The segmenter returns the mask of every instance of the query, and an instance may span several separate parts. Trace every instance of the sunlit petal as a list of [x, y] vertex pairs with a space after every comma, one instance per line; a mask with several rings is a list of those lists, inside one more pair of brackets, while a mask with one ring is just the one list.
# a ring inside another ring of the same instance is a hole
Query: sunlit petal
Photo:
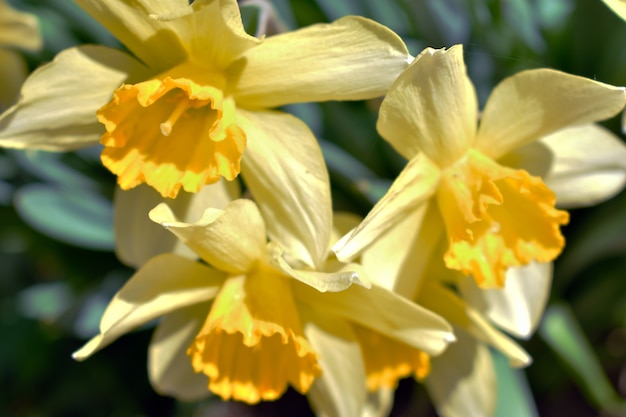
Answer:
[[493, 91], [487, 102], [482, 115], [475, 145], [476, 149], [495, 159], [517, 148], [537, 140], [562, 128], [604, 120], [619, 113], [626, 103], [626, 93], [624, 88], [611, 86], [589, 79], [549, 69], [538, 69], [520, 72], [502, 81]]
[[112, 91], [128, 78], [145, 70], [140, 63], [127, 54], [113, 49], [100, 46], [82, 46], [66, 50], [57, 55], [54, 61], [34, 71], [22, 87], [21, 96], [18, 102], [0, 117], [0, 146], [15, 148], [32, 148], [57, 151], [73, 149], [97, 143], [103, 129], [96, 119], [96, 111], [111, 98]]
[[73, 354], [74, 359], [83, 360], [115, 340], [124, 334], [154, 319], [181, 308], [212, 299], [216, 296], [225, 277], [222, 273], [193, 261], [176, 255], [165, 254], [154, 258], [138, 271], [115, 296], [106, 309], [100, 323], [100, 333]]
[[422, 155], [419, 155], [410, 162], [399, 175], [386, 193], [371, 210], [360, 225], [334, 245], [332, 249], [340, 260], [351, 260], [392, 227], [412, 212], [419, 209], [420, 205], [433, 196], [440, 179], [440, 171], [435, 165]]
[[397, 76], [408, 64], [411, 57], [401, 39], [389, 29], [371, 20], [360, 17], [349, 16], [328, 24], [320, 24], [267, 38], [260, 46], [248, 50], [244, 57], [241, 75], [237, 82], [234, 94], [239, 104], [248, 108], [274, 107], [290, 103], [333, 100], [358, 100], [382, 96]]
[[261, 111], [256, 112], [239, 110], [238, 119], [248, 138], [248, 146], [242, 159], [242, 173], [246, 183], [256, 200], [265, 220], [270, 238], [292, 256], [312, 266], [320, 267], [326, 258], [329, 248], [332, 225], [332, 215], [330, 197], [330, 187], [327, 169], [319, 146], [314, 136], [303, 122], [293, 116], [279, 112]]
[[180, 239], [205, 261], [223, 271], [236, 274], [246, 272], [256, 263], [264, 257], [266, 242], [265, 226], [255, 203], [249, 200], [240, 199], [232, 202], [223, 210], [207, 208], [201, 218], [193, 223], [186, 223], [178, 220], [167, 205], [163, 203], [156, 207], [149, 213], [150, 219], [166, 228]]
[[428, 48], [422, 52], [394, 83], [381, 105], [377, 128], [380, 134], [401, 154], [409, 160], [421, 151], [437, 164], [444, 167], [455, 161], [472, 145], [476, 131], [477, 111], [477, 100], [473, 85], [468, 79], [463, 58], [463, 50], [460, 44], [446, 51]]
[[126, 191], [117, 188], [114, 197], [114, 223], [116, 242], [116, 254], [121, 261], [134, 268], [138, 268], [151, 258], [159, 254], [168, 252], [180, 254], [192, 258], [197, 258], [196, 254], [178, 238], [148, 218], [148, 212], [159, 204], [165, 201], [181, 222], [191, 223], [199, 219], [207, 208], [223, 209], [232, 201], [240, 196], [240, 186], [238, 182], [221, 180], [217, 183], [205, 186], [196, 194], [181, 192], [176, 199], [164, 199], [153, 189], [145, 185]]

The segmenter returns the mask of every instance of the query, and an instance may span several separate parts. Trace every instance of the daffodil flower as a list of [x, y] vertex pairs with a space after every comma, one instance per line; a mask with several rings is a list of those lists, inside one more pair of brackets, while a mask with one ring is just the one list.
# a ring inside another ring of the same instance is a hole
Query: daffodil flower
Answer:
[[[624, 89], [553, 70], [543, 69], [525, 71], [504, 80], [496, 87], [487, 102], [478, 123], [477, 101], [473, 85], [468, 79], [462, 55], [462, 45], [445, 50], [425, 49], [396, 80], [381, 105], [377, 128], [380, 134], [409, 161], [387, 193], [374, 207], [363, 223], [338, 243], [334, 249], [341, 260], [351, 259], [397, 222], [426, 205], [435, 204], [443, 219], [448, 242], [444, 257], [447, 267], [473, 276], [481, 288], [498, 288], [503, 286], [506, 271], [512, 267], [521, 267], [534, 262], [549, 262], [559, 255], [565, 243], [559, 227], [568, 222], [568, 213], [555, 208], [556, 196], [541, 178], [514, 164], [521, 159], [517, 151], [561, 129], [584, 125], [613, 116], [624, 108], [626, 97]], [[569, 133], [572, 142], [581, 128]], [[560, 148], [551, 149], [557, 159]], [[606, 187], [601, 184], [600, 195]], [[589, 191], [581, 190], [587, 196]]]
[[[255, 184], [298, 167], [309, 167], [311, 156], [304, 152], [314, 141], [313, 135], [291, 116], [268, 109], [295, 102], [364, 99], [382, 95], [411, 58], [403, 42], [389, 29], [365, 18], [348, 17], [330, 24], [322, 24], [262, 39], [246, 34], [236, 0], [165, 0], [161, 1], [79, 0], [78, 4], [114, 34], [131, 53], [99, 46], [83, 46], [62, 51], [54, 61], [35, 72], [23, 87], [21, 100], [0, 119], [0, 145], [6, 147], [66, 150], [100, 142], [105, 146], [101, 158], [104, 165], [118, 176], [118, 183], [125, 190], [146, 182], [166, 197], [176, 197], [180, 189], [195, 193], [206, 184], [216, 182], [219, 178], [234, 179], [242, 169], [258, 177]], [[278, 168], [261, 161], [266, 152], [280, 155]], [[294, 142], [304, 148], [296, 152], [286, 147], [285, 142]], [[285, 185], [274, 179], [271, 185], [278, 189]], [[239, 164], [245, 151], [244, 169]]]
[[37, 18], [33, 15], [15, 10], [4, 1], [0, 0], [0, 111], [4, 110], [14, 103], [17, 98], [20, 87], [26, 76], [27, 69], [24, 61], [14, 49], [29, 51], [37, 51], [42, 47], [42, 43]]
[[[504, 288], [483, 289], [478, 286], [473, 278], [446, 267], [442, 257], [447, 249], [442, 216], [435, 204], [423, 205], [403, 218], [365, 250], [361, 256], [363, 267], [372, 277], [374, 283], [395, 291], [441, 315], [453, 325], [457, 341], [441, 355], [431, 359], [431, 370], [424, 382], [440, 415], [448, 417], [471, 415], [493, 415], [497, 399], [495, 374], [489, 352], [489, 347], [498, 350], [508, 357], [511, 366], [517, 367], [529, 365], [532, 359], [511, 339], [500, 332], [498, 327], [519, 338], [529, 338], [538, 326], [549, 296], [552, 274], [552, 264], [534, 262], [522, 267], [509, 268], [506, 273], [506, 284]], [[620, 139], [605, 129], [594, 125], [584, 125], [563, 129], [509, 153], [502, 161], [515, 168], [524, 168], [541, 177], [556, 194], [557, 205], [570, 208], [588, 206], [607, 199], [623, 189], [626, 179], [626, 147]]]
[[[303, 393], [309, 393], [314, 408], [343, 416], [358, 415], [366, 400], [365, 368], [362, 357], [362, 337], [370, 338], [369, 331], [432, 355], [439, 354], [453, 338], [448, 324], [438, 316], [378, 286], [365, 289], [361, 268], [355, 264], [342, 264], [331, 258], [315, 261], [323, 267], [317, 270], [308, 267], [291, 249], [267, 240], [265, 223], [255, 203], [249, 200], [236, 200], [223, 209], [207, 209], [200, 220], [192, 224], [178, 221], [167, 205], [161, 204], [150, 212], [150, 217], [176, 235], [206, 263], [200, 263], [182, 255], [162, 254], [147, 262], [115, 296], [102, 317], [100, 333], [73, 355], [81, 361], [128, 331], [163, 315], [150, 346], [149, 371], [151, 380], [157, 391], [187, 400], [198, 399], [211, 391], [225, 398], [254, 403], [279, 397], [289, 385]], [[363, 330], [355, 335], [355, 325]]]
[[[432, 205], [426, 212], [426, 206], [403, 219], [363, 251], [361, 258], [363, 268], [371, 275], [373, 283], [389, 289], [444, 317], [453, 327], [457, 340], [440, 355], [428, 359], [430, 363], [429, 372], [422, 376], [413, 374], [415, 378], [425, 384], [440, 415], [447, 417], [469, 415], [491, 415], [495, 407], [496, 395], [496, 383], [489, 348], [497, 349], [508, 357], [511, 365], [516, 367], [527, 366], [532, 360], [518, 344], [495, 327], [481, 309], [470, 302], [462, 291], [456, 291], [465, 280], [473, 282], [472, 277], [465, 277], [459, 272], [447, 268], [442, 258], [446, 243], [441, 232], [442, 218]], [[411, 357], [404, 355], [405, 361]]]

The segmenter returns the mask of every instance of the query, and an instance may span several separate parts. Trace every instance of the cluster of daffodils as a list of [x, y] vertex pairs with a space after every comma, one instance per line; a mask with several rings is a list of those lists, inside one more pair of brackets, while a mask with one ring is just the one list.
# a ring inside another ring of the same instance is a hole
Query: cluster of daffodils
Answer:
[[[306, 395], [318, 415], [349, 417], [387, 415], [399, 379], [411, 377], [425, 384], [441, 416], [492, 415], [496, 400], [495, 378], [489, 349], [501, 351], [515, 368], [527, 366], [532, 359], [507, 333], [527, 339], [535, 330], [546, 304], [554, 261], [566, 244], [560, 230], [570, 219], [564, 208], [592, 205], [621, 191], [626, 177], [626, 148], [619, 138], [595, 123], [619, 114], [626, 105], [625, 89], [550, 69], [525, 70], [500, 82], [480, 112], [475, 91], [467, 75], [461, 44], [445, 49], [426, 49], [414, 58], [394, 32], [371, 20], [354, 16], [260, 39], [245, 32], [236, 0], [134, 0], [75, 0], [124, 44], [126, 51], [100, 46], [79, 46], [66, 50], [27, 77], [16, 102], [0, 116], [0, 147], [64, 151], [101, 143], [101, 163], [117, 176], [115, 232], [118, 258], [138, 270], [112, 299], [101, 320], [100, 333], [73, 354], [82, 361], [130, 331], [159, 318], [149, 350], [148, 372], [152, 385], [159, 392], [188, 402], [212, 395], [252, 404], [278, 398], [290, 387]], [[376, 130], [409, 162], [364, 220], [348, 213], [333, 213], [329, 177], [318, 142], [304, 121], [275, 108], [291, 103], [368, 99], [382, 96]], [[0, 26], [7, 18], [29, 31], [29, 20], [0, 4]], [[19, 44], [0, 27], [0, 45], [35, 47], [37, 43]]]

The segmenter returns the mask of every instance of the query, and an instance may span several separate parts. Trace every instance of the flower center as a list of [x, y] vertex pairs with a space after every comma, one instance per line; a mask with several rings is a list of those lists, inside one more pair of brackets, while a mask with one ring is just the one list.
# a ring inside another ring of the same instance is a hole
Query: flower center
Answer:
[[304, 336], [288, 279], [268, 268], [261, 267], [247, 276], [242, 275], [228, 278], [215, 300], [203, 327], [187, 351], [195, 371], [205, 373], [209, 378], [209, 389], [226, 400], [230, 398], [252, 404], [262, 400], [273, 400], [281, 396], [289, 384], [302, 393], [306, 393], [317, 376], [322, 375], [317, 360], [317, 356]]
[[398, 342], [371, 330], [353, 323], [353, 328], [361, 349], [366, 373], [366, 381], [368, 390], [372, 392], [382, 388], [396, 389], [399, 379], [412, 375], [420, 381], [430, 373], [430, 359], [429, 355], [404, 343]]
[[503, 287], [506, 268], [525, 265], [532, 261], [549, 262], [559, 255], [565, 243], [559, 227], [568, 223], [569, 213], [555, 209], [555, 197], [539, 177], [531, 176], [528, 172], [504, 167], [474, 150], [470, 150], [466, 157], [445, 170], [437, 196], [441, 214], [445, 223], [450, 244], [444, 258], [447, 267], [473, 276], [482, 288]]
[[105, 147], [101, 156], [103, 164], [118, 177], [118, 182], [122, 189], [130, 189], [144, 182], [153, 187], [165, 197], [175, 198], [181, 187], [187, 192], [198, 192], [203, 185], [218, 181], [221, 176], [231, 181], [239, 174], [241, 157], [246, 144], [246, 135], [236, 123], [236, 112], [234, 99], [224, 96], [220, 74], [202, 72], [188, 64], [184, 64], [153, 79], [135, 84], [125, 84], [115, 91], [113, 100], [97, 111], [98, 120], [106, 127], [106, 132], [101, 138], [101, 142]]

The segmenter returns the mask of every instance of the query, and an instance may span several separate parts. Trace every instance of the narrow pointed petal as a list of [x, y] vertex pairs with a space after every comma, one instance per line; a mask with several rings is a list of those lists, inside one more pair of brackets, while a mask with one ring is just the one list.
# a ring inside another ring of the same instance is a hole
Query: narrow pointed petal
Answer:
[[382, 96], [402, 70], [406, 68], [412, 58], [401, 39], [389, 29], [369, 19], [353, 16], [349, 16], [328, 24], [320, 24], [283, 34], [269, 37], [259, 46], [249, 50], [244, 56], [245, 62], [234, 92], [236, 99], [242, 106], [251, 108], [274, 107], [290, 103], [335, 100], [359, 100]]
[[552, 263], [532, 263], [520, 268], [510, 268], [506, 274], [506, 283], [503, 288], [483, 290], [478, 288], [473, 279], [469, 278], [462, 281], [461, 290], [466, 301], [475, 308], [481, 311], [495, 324], [512, 335], [523, 338], [528, 338], [533, 334], [539, 323], [548, 300], [552, 279]]
[[318, 306], [330, 314], [332, 313], [380, 333], [390, 338], [407, 344], [421, 350], [430, 355], [436, 355], [442, 352], [449, 343], [455, 340], [449, 324], [438, 315], [394, 293], [380, 287], [373, 286], [369, 289], [357, 286], [353, 286], [341, 292], [335, 293], [321, 293], [307, 286], [297, 283], [292, 286], [295, 296], [299, 302], [309, 305]]
[[203, 303], [189, 307], [181, 309], [168, 314], [161, 320], [154, 333], [149, 348], [148, 367], [150, 383], [159, 394], [174, 397], [183, 401], [197, 401], [210, 395], [207, 378], [205, 375], [195, 373], [186, 352], [201, 328], [210, 308], [210, 304]]
[[340, 260], [345, 261], [353, 259], [392, 227], [403, 220], [413, 212], [420, 210], [420, 206], [433, 196], [440, 179], [440, 169], [421, 154], [410, 161], [393, 183], [387, 192], [372, 209], [360, 225], [334, 245], [332, 249]]
[[448, 348], [441, 356], [432, 359], [432, 373], [427, 377], [425, 384], [439, 415], [449, 417], [484, 416], [492, 416], [495, 411], [497, 396], [496, 376], [493, 368], [491, 356], [487, 347], [470, 336], [457, 332], [459, 340]]
[[550, 170], [544, 178], [546, 185], [555, 192], [558, 206], [568, 208], [587, 207], [598, 203], [612, 197], [623, 189], [626, 182], [626, 147], [622, 140], [606, 129], [597, 125], [585, 125], [561, 130], [542, 139], [540, 143], [548, 147], [554, 159]]
[[623, 109], [626, 102], [626, 93], [623, 87], [616, 87], [589, 79], [549, 69], [539, 69], [520, 72], [502, 81], [492, 92], [483, 111], [475, 145], [482, 153], [496, 159], [517, 148], [532, 142], [566, 127], [590, 123], [606, 119], [616, 115]]
[[381, 105], [377, 128], [380, 134], [401, 154], [407, 159], [411, 159], [420, 151], [442, 167], [448, 165], [456, 160], [472, 145], [476, 130], [478, 104], [474, 88], [467, 76], [464, 62], [462, 45], [457, 45], [447, 50], [426, 48], [396, 80]]
[[305, 124], [297, 118], [285, 113], [265, 111], [253, 112], [239, 109], [238, 123], [244, 130], [248, 138], [248, 146], [243, 156], [241, 168], [246, 183], [256, 200], [265, 220], [270, 239], [278, 244], [291, 256], [301, 260], [313, 267], [320, 267], [327, 256], [332, 228], [332, 216], [328, 172], [319, 146], [314, 136]]
[[350, 324], [343, 320], [338, 320], [337, 317], [314, 307], [300, 309], [301, 316], [306, 320], [304, 331], [307, 338], [319, 356], [319, 360], [322, 370], [322, 375], [316, 379], [308, 394], [309, 401], [318, 416], [325, 417], [348, 417], [359, 416], [366, 399], [365, 371], [360, 349]]
[[508, 357], [511, 366], [520, 367], [529, 365], [532, 361], [529, 355], [514, 341], [493, 327], [480, 312], [466, 303], [450, 290], [435, 282], [428, 281], [423, 284], [417, 301], [425, 307], [440, 315], [454, 326], [460, 328], [478, 340], [489, 345], [498, 350]]
[[[116, 240], [116, 254], [121, 261], [128, 265], [137, 269], [151, 258], [159, 254], [170, 252], [193, 258], [197, 256], [193, 251], [171, 233], [149, 219], [148, 212], [157, 205], [165, 201], [155, 190], [148, 186], [143, 185], [127, 191], [116, 188], [114, 210], [114, 224]], [[176, 199], [166, 199], [172, 210], [181, 221], [190, 223], [200, 218], [206, 208], [224, 209], [231, 201], [239, 197], [240, 193], [239, 183], [235, 181], [231, 182], [222, 180], [215, 184], [205, 186], [199, 192], [194, 194], [181, 192]]]
[[187, 223], [179, 221], [168, 206], [164, 202], [149, 212], [150, 219], [168, 229], [204, 260], [218, 269], [233, 274], [247, 272], [256, 262], [264, 257], [266, 244], [265, 226], [255, 203], [249, 200], [239, 199], [231, 203], [223, 210], [207, 208], [201, 218], [194, 223]]
[[42, 46], [42, 40], [39, 31], [39, 26], [37, 18], [33, 15], [19, 11], [13, 8], [3, 0], [0, 3], [0, 43], [1, 47], [17, 48], [32, 51], [38, 51]]
[[154, 258], [136, 273], [122, 288], [111, 301], [104, 313], [100, 323], [100, 333], [89, 341], [81, 348], [72, 354], [75, 360], [83, 360], [114, 341], [121, 336], [154, 319], [181, 308], [212, 299], [216, 296], [225, 277], [222, 273], [194, 261], [174, 255], [165, 254]]
[[114, 90], [129, 77], [145, 71], [144, 67], [128, 54], [113, 49], [100, 46], [82, 46], [66, 50], [57, 55], [54, 61], [34, 71], [22, 87], [20, 100], [16, 104], [0, 116], [0, 146], [12, 148], [27, 148], [57, 151], [68, 150], [97, 143], [104, 130], [96, 118], [96, 111], [110, 100]]

